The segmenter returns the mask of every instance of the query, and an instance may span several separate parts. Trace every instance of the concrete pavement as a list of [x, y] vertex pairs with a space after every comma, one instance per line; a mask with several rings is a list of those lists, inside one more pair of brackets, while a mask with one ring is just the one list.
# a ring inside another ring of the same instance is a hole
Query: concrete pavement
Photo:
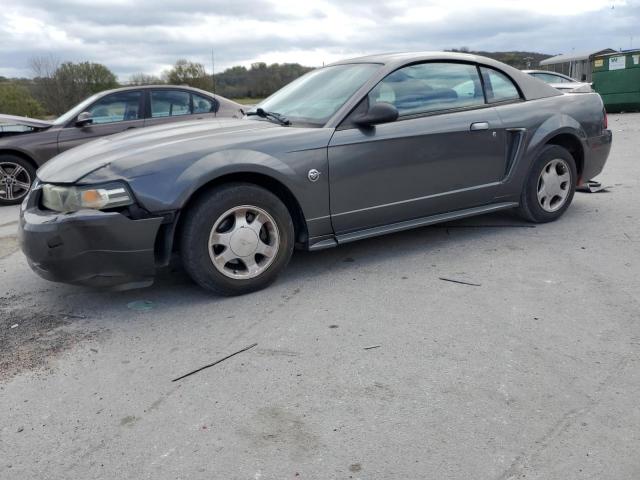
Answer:
[[[13, 240], [15, 209], [0, 208], [0, 478], [190, 479], [521, 479], [640, 479], [640, 295], [640, 163], [638, 159], [640, 114], [610, 115], [615, 138], [612, 155], [600, 181], [613, 187], [608, 193], [576, 194], [573, 204], [561, 221], [532, 228], [486, 226], [522, 223], [508, 214], [491, 215], [369, 240], [318, 253], [297, 252], [288, 270], [274, 286], [256, 294], [230, 299], [213, 297], [193, 285], [179, 269], [163, 271], [152, 288], [114, 293], [50, 283], [32, 274]], [[176, 383], [170, 380], [255, 342], [258, 346]], [[481, 284], [472, 286], [441, 281], [439, 276]]]

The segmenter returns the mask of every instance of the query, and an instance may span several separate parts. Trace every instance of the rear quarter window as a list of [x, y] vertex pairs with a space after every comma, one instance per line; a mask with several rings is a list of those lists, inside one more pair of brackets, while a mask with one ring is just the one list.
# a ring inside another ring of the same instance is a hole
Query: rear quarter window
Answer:
[[212, 100], [196, 94], [192, 94], [193, 112], [194, 114], [207, 113], [215, 112], [217, 110], [216, 103]]
[[190, 95], [188, 92], [176, 90], [159, 90], [151, 92], [151, 117], [154, 118], [187, 115], [191, 113], [190, 100]]
[[514, 83], [507, 75], [491, 68], [484, 67], [480, 67], [488, 103], [496, 103], [508, 101], [513, 101], [521, 99], [520, 92]]

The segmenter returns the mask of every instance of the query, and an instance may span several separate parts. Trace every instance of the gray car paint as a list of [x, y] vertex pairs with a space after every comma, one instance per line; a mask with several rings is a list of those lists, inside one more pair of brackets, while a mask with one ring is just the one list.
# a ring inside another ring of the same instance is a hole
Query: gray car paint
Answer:
[[[568, 134], [579, 140], [584, 150], [584, 181], [598, 174], [607, 158], [612, 135], [602, 127], [603, 113], [602, 101], [597, 94], [564, 95], [548, 85], [499, 62], [467, 54], [425, 53], [370, 56], [338, 63], [380, 63], [380, 68], [322, 128], [286, 127], [255, 119], [188, 122], [173, 126], [159, 126], [102, 139], [62, 154], [38, 171], [41, 182], [94, 184], [121, 179], [129, 184], [139, 204], [153, 214], [180, 211], [199, 187], [228, 174], [260, 174], [278, 181], [290, 191], [300, 205], [309, 234], [308, 249], [324, 248], [340, 242], [495, 209], [516, 206], [531, 163], [540, 149], [555, 135]], [[389, 73], [405, 65], [434, 60], [465, 62], [488, 66], [504, 72], [519, 86], [523, 97], [521, 101], [429, 115], [378, 126], [368, 130], [340, 127], [344, 120], [374, 86]], [[481, 121], [490, 123], [487, 131], [469, 131], [470, 124]], [[320, 180], [312, 183], [306, 177], [311, 168], [321, 171]]]
[[[12, 154], [24, 157], [32, 161], [34, 167], [38, 167], [53, 157], [71, 148], [101, 137], [121, 132], [131, 128], [145, 127], [145, 118], [133, 120], [77, 127], [75, 123], [76, 117], [61, 125], [55, 125], [51, 122], [7, 115], [0, 115], [0, 123], [31, 126], [37, 129], [33, 132], [14, 135], [4, 137], [0, 136], [0, 154]], [[113, 93], [130, 91], [173, 90], [182, 90], [194, 93], [217, 101], [220, 106], [215, 114], [211, 113], [190, 114], [181, 116], [167, 117], [163, 121], [174, 122], [215, 117], [243, 117], [243, 106], [225, 98], [194, 88], [183, 86], [161, 85], [148, 85], [141, 86], [120, 88], [101, 92], [96, 98], [94, 103]]]

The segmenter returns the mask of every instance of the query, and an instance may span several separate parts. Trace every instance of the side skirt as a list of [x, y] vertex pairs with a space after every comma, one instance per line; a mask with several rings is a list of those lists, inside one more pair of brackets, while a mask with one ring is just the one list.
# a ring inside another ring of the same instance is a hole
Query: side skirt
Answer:
[[503, 202], [493, 204], [424, 217], [420, 218], [357, 231], [338, 235], [328, 239], [324, 237], [310, 244], [308, 250], [315, 251], [330, 248], [342, 244], [364, 239], [407, 230], [439, 223], [498, 211], [513, 208], [518, 206], [518, 202]]

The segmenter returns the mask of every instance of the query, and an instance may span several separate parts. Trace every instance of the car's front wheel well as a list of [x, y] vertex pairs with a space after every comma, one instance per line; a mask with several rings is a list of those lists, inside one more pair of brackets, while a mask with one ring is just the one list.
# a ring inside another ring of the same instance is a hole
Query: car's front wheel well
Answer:
[[578, 176], [577, 181], [580, 183], [584, 166], [584, 152], [582, 144], [578, 137], [569, 133], [563, 133], [553, 137], [546, 143], [549, 145], [556, 145], [564, 148], [571, 154], [575, 162]]
[[10, 155], [21, 158], [28, 162], [33, 166], [34, 170], [38, 170], [38, 164], [28, 155], [20, 151], [9, 149], [0, 149], [0, 156], [5, 155]]
[[[209, 193], [213, 189], [222, 185], [233, 183], [248, 183], [262, 187], [276, 195], [284, 204], [287, 208], [291, 216], [294, 227], [295, 235], [295, 240], [297, 244], [305, 244], [308, 239], [308, 232], [305, 218], [299, 203], [293, 194], [287, 187], [277, 180], [267, 175], [251, 172], [244, 172], [240, 173], [234, 173], [221, 176], [207, 183], [194, 192], [181, 210], [185, 212], [203, 196]], [[177, 242], [180, 237], [181, 221], [183, 215], [181, 215], [176, 228], [174, 251], [178, 247]]]

